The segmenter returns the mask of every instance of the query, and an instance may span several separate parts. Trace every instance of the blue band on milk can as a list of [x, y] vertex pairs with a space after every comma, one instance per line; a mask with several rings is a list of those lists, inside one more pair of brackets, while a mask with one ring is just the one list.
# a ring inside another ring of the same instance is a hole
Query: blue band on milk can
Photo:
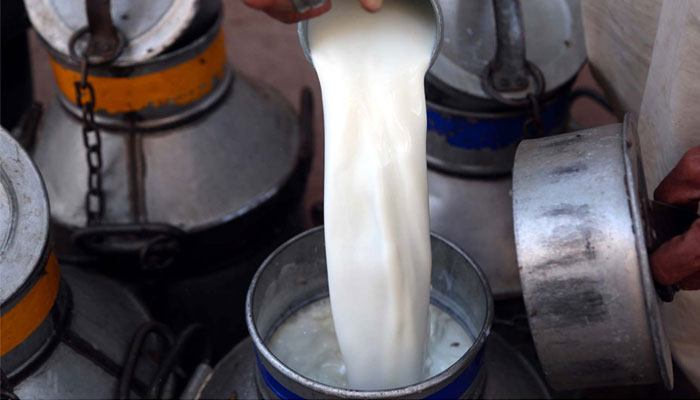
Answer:
[[[458, 398], [468, 390], [475, 380], [483, 365], [484, 361], [484, 351], [483, 347], [469, 366], [456, 378], [446, 386], [437, 392], [430, 395], [425, 399], [441, 399]], [[257, 350], [255, 352], [256, 361], [262, 377], [269, 389], [281, 399], [286, 400], [302, 400], [304, 398], [291, 391], [274, 378], [264, 366], [260, 359]]]
[[[523, 127], [526, 121], [530, 116], [526, 114], [504, 118], [495, 113], [493, 118], [470, 118], [463, 116], [435, 110], [429, 107], [427, 113], [428, 131], [433, 131], [444, 137], [449, 144], [456, 147], [471, 150], [488, 149], [497, 150], [523, 139]], [[545, 135], [549, 135], [564, 123], [568, 115], [568, 97], [563, 97], [543, 108], [541, 115]]]

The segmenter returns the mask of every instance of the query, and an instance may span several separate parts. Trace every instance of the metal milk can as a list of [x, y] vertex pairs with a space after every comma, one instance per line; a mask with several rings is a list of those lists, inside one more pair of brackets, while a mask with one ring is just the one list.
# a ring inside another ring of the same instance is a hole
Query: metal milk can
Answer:
[[30, 16], [50, 55], [59, 95], [49, 107], [38, 131], [33, 155], [45, 178], [52, 205], [52, 217], [59, 228], [73, 234], [66, 253], [77, 255], [76, 248], [98, 258], [131, 257], [141, 268], [153, 270], [193, 260], [201, 266], [216, 255], [225, 256], [257, 239], [281, 215], [287, 215], [297, 203], [308, 167], [308, 137], [302, 134], [299, 119], [290, 105], [271, 89], [234, 72], [226, 61], [219, 0], [149, 1], [145, 11], [142, 2], [115, 2], [111, 9], [109, 2], [73, 2], [70, 7], [59, 7], [50, 0], [27, 0]]
[[179, 328], [195, 320], [211, 325], [218, 352], [228, 350], [246, 331], [241, 316], [248, 282], [267, 252], [301, 230], [303, 215], [301, 200], [311, 159], [311, 94], [306, 91], [301, 94], [301, 117], [277, 91], [235, 72], [226, 59], [219, 0], [186, 0], [73, 2], [62, 8], [57, 0], [25, 0], [33, 23], [49, 52], [59, 94], [48, 108], [37, 133], [33, 156], [45, 178], [51, 205], [59, 258], [83, 265], [102, 265], [102, 271], [137, 281], [139, 290], [158, 317]]
[[536, 350], [546, 376], [553, 387], [559, 390], [652, 383], [662, 381], [669, 390], [674, 386], [671, 356], [660, 312], [660, 301], [673, 301], [674, 288], [656, 285], [651, 274], [649, 254], [662, 243], [686, 230], [699, 215], [693, 212], [652, 200], [647, 195], [635, 118], [627, 115], [625, 122], [557, 136], [523, 141], [517, 151], [513, 175], [513, 200], [516, 246], [525, 303]]
[[[119, 375], [123, 368], [131, 338], [140, 326], [151, 321], [148, 311], [133, 294], [114, 281], [64, 265], [60, 267], [50, 246], [48, 198], [38, 171], [26, 152], [5, 130], [0, 130], [0, 267], [3, 277], [0, 283], [0, 364], [2, 376], [2, 398], [113, 398], [117, 396]], [[151, 357], [143, 357], [135, 370], [131, 385], [124, 388], [126, 394], [142, 396], [158, 366]], [[158, 356], [159, 349], [149, 342], [147, 350]]]
[[359, 391], [335, 387], [316, 382], [292, 370], [279, 360], [266, 344], [273, 332], [290, 314], [314, 301], [328, 296], [326, 261], [323, 228], [319, 227], [305, 232], [283, 244], [268, 257], [255, 275], [247, 294], [246, 321], [251, 337], [242, 341], [219, 362], [208, 379], [196, 391], [196, 398], [262, 398], [266, 399], [317, 398], [480, 398], [507, 398], [518, 397], [549, 398], [548, 390], [529, 362], [501, 338], [492, 332], [493, 302], [485, 276], [476, 264], [456, 246], [440, 236], [433, 234], [431, 240], [433, 259], [431, 302], [447, 311], [461, 322], [475, 342], [456, 363], [443, 372], [422, 382], [407, 387], [381, 391]]
[[496, 299], [517, 296], [521, 290], [518, 276], [513, 235], [511, 199], [511, 170], [516, 147], [519, 141], [527, 137], [547, 135], [563, 131], [567, 125], [570, 88], [586, 58], [579, 2], [574, 0], [536, 0], [521, 2], [517, 0], [470, 1], [440, 0], [444, 15], [444, 42], [440, 54], [426, 76], [426, 88], [428, 123], [427, 148], [431, 227], [435, 232], [445, 235], [470, 254], [484, 269]]

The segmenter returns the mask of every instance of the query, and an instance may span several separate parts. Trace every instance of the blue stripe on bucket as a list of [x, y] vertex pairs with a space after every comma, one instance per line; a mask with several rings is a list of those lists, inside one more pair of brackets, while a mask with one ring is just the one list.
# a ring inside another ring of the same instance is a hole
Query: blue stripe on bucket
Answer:
[[427, 397], [426, 399], [454, 399], [458, 398], [469, 389], [476, 378], [484, 362], [484, 349], [482, 348], [470, 365], [455, 379], [449, 384], [439, 391]]
[[[467, 118], [427, 108], [427, 117], [428, 131], [433, 131], [444, 137], [450, 145], [460, 148], [476, 150], [489, 148], [494, 150], [502, 148], [523, 139], [523, 126], [529, 116], [525, 115], [508, 118], [492, 118], [478, 119]], [[545, 134], [549, 134], [563, 123], [568, 114], [568, 100], [565, 96], [562, 100], [558, 100], [542, 110], [542, 121]]]
[[266, 369], [262, 363], [258, 355], [257, 350], [255, 350], [255, 355], [258, 366], [264, 381], [267, 385], [280, 399], [288, 400], [294, 400], [303, 399], [302, 397], [294, 393], [288, 389], [275, 379]]
[[[484, 362], [484, 348], [477, 355], [470, 365], [456, 378], [441, 390], [425, 398], [427, 399], [452, 399], [457, 398], [467, 391], [476, 378]], [[257, 350], [255, 350], [255, 355], [258, 367], [265, 382], [272, 392], [276, 394], [280, 399], [287, 400], [298, 400], [304, 398], [289, 390], [274, 378], [266, 369], [262, 363], [258, 355]]]

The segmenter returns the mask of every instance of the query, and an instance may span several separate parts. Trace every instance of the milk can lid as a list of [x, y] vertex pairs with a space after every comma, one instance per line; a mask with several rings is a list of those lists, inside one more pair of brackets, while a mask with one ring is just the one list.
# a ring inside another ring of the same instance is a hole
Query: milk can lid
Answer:
[[35, 165], [19, 143], [12, 138], [4, 129], [0, 128], [0, 265], [2, 276], [0, 283], [0, 304], [4, 304], [9, 299], [29, 280], [45, 256], [49, 231], [49, 207], [47, 194], [41, 177]]
[[[436, 61], [429, 71], [429, 77], [454, 90], [474, 96], [485, 98], [490, 98], [481, 88], [481, 75], [488, 63], [494, 58], [496, 47], [496, 32], [492, 0], [465, 1], [457, 0], [439, 0], [444, 16], [444, 38], [441, 51]], [[550, 92], [560, 87], [575, 76], [586, 60], [586, 53], [581, 15], [581, 7], [580, 0], [528, 0], [520, 2], [524, 27], [526, 54], [527, 59], [539, 67], [545, 78], [546, 92]]]
[[[207, 20], [219, 10], [220, 0], [112, 0], [110, 6], [112, 21], [117, 30], [122, 33], [126, 40], [126, 45], [114, 64], [129, 65], [149, 59], [161, 53], [176, 42], [191, 26], [201, 20]], [[74, 33], [87, 26], [86, 0], [24, 0], [28, 14], [33, 26], [42, 38], [54, 49], [66, 55], [70, 54], [69, 41]]]

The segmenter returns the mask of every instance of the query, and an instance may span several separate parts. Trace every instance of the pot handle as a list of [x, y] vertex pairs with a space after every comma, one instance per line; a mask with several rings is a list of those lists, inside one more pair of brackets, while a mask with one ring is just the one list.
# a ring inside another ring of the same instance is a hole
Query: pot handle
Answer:
[[125, 36], [114, 26], [111, 16], [111, 0], [85, 0], [88, 25], [75, 32], [70, 39], [69, 44], [69, 48], [72, 58], [79, 60], [86, 58], [89, 64], [94, 65], [105, 64], [115, 59], [120, 55], [126, 44]]
[[492, 62], [491, 83], [495, 89], [502, 92], [519, 91], [528, 88], [528, 72], [526, 64], [525, 36], [523, 26], [521, 9], [519, 0], [493, 0], [493, 6], [495, 18], [496, 36], [497, 42], [495, 58]]
[[[527, 60], [524, 26], [520, 4], [520, 0], [493, 0], [493, 6], [497, 41], [494, 59], [489, 62], [482, 72], [481, 79], [482, 88], [486, 94], [503, 104], [516, 107], [526, 106], [532, 104], [532, 97], [539, 99], [545, 91], [545, 84], [544, 77], [540, 69], [533, 63]], [[505, 97], [501, 93], [510, 92], [522, 92], [530, 87], [530, 77], [533, 77], [533, 86], [530, 93], [520, 98]]]

